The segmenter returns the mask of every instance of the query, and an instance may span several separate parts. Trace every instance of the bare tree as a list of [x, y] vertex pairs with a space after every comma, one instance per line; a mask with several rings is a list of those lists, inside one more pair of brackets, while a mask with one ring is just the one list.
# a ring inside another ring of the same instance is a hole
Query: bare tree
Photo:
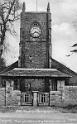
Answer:
[[1, 57], [3, 52], [4, 44], [7, 30], [8, 31], [11, 31], [9, 32], [13, 34], [16, 32], [14, 31], [12, 32], [9, 26], [9, 25], [13, 25], [14, 21], [18, 20], [20, 16], [19, 14], [18, 16], [18, 10], [20, 9], [20, 5], [18, 0], [4, 0], [4, 1], [0, 3], [0, 66], [3, 65], [4, 65], [4, 63]]

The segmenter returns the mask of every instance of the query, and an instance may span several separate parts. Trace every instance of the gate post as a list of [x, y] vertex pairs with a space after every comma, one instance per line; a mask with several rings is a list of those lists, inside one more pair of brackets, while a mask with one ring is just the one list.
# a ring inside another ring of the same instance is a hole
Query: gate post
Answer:
[[38, 102], [38, 91], [33, 91], [33, 106], [37, 106]]

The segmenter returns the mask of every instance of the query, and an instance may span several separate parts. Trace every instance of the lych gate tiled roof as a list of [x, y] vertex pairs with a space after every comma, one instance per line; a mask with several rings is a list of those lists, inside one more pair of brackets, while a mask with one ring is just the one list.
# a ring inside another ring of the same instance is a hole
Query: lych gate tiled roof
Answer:
[[59, 71], [56, 69], [37, 69], [31, 68], [33, 69], [29, 68], [14, 68], [14, 69], [1, 73], [0, 76], [15, 76], [15, 77], [19, 76], [24, 77], [29, 77], [27, 76], [31, 77], [29, 76], [33, 77], [37, 77], [35, 76], [40, 77], [70, 77], [70, 75], [68, 75]]
[[55, 68], [60, 71], [67, 74], [72, 75], [76, 75], [77, 77], [77, 73], [72, 70], [65, 65], [56, 60], [52, 58], [51, 57], [52, 67], [53, 68]]

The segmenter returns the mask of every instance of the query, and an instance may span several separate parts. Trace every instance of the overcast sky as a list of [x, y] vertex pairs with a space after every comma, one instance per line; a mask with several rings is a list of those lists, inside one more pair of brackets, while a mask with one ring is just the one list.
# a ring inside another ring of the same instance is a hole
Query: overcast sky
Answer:
[[[57, 60], [73, 70], [77, 72], [77, 54], [73, 54], [69, 57], [65, 56], [69, 54], [70, 54], [70, 50], [72, 50], [71, 46], [75, 43], [77, 42], [77, 0], [37, 0], [37, 11], [46, 11], [48, 1], [50, 2], [52, 17], [52, 54], [53, 58]], [[15, 26], [18, 33], [16, 37], [17, 38], [14, 38], [8, 34], [7, 40], [8, 40], [7, 44], [8, 48], [6, 52], [2, 55], [5, 57], [7, 64], [8, 65], [16, 61], [18, 57], [19, 49], [18, 50], [19, 36], [19, 31], [20, 25], [18, 21]], [[20, 0], [20, 2], [26, 1], [26, 11], [36, 11], [36, 0]], [[11, 43], [10, 41], [11, 38]], [[10, 55], [9, 53], [10, 50]]]

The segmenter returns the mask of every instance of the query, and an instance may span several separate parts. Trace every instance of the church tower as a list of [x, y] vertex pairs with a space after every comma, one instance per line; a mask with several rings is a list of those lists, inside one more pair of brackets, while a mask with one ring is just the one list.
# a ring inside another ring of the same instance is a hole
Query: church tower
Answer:
[[50, 64], [49, 63], [49, 59], [50, 55], [49, 54], [51, 42], [51, 19], [50, 6], [48, 2], [47, 11], [45, 12], [26, 12], [25, 7], [25, 3], [23, 3], [23, 7], [22, 9], [21, 16], [20, 33], [20, 39], [19, 50], [20, 48], [19, 57], [19, 62], [18, 66], [21, 68], [49, 68]]

